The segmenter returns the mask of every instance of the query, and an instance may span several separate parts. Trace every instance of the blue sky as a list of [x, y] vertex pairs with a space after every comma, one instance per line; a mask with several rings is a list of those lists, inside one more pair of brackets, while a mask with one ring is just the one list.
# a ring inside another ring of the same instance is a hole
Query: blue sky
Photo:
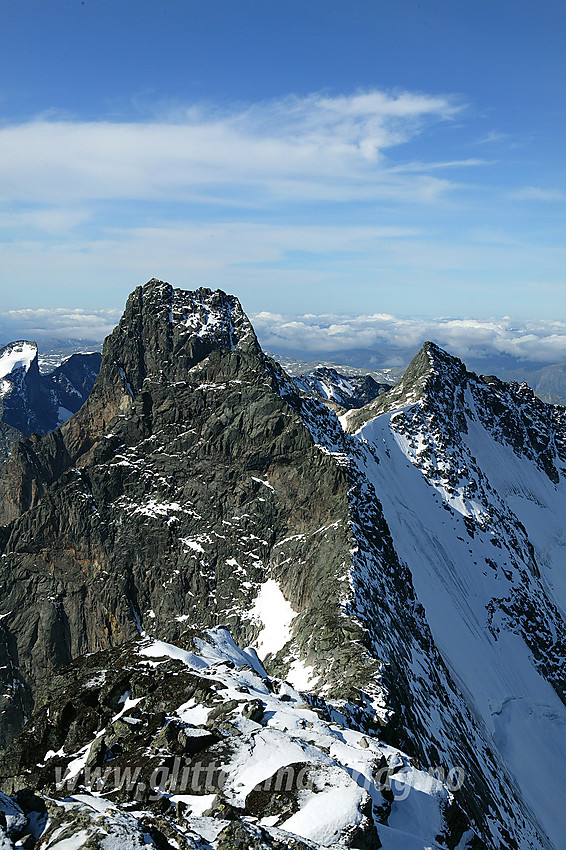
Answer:
[[206, 284], [237, 293], [249, 313], [460, 317], [480, 320], [559, 321], [553, 335], [562, 335], [566, 312], [565, 282], [566, 142], [566, 7], [562, 2], [514, 0], [386, 0], [129, 0], [5, 0], [0, 5], [0, 314], [17, 324], [22, 310], [43, 310], [30, 324], [56, 328], [70, 308], [85, 310], [84, 326], [110, 323], [132, 287], [155, 275], [187, 289]]

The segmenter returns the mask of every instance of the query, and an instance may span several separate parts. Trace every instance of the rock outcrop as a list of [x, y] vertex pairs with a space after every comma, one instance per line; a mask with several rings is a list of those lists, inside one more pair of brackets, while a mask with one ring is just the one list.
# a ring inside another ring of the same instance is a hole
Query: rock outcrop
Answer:
[[417, 767], [406, 754], [382, 742], [355, 719], [355, 706], [336, 708], [332, 703], [303, 694], [277, 678], [268, 677], [252, 650], [240, 651], [222, 627], [202, 637], [193, 633], [187, 650], [143, 637], [110, 650], [83, 657], [45, 682], [37, 694], [35, 711], [29, 723], [0, 759], [0, 812], [5, 806], [11, 840], [24, 837], [39, 850], [65, 840], [74, 847], [106, 846], [176, 848], [241, 848], [305, 850], [326, 847], [374, 848], [398, 846], [408, 838], [386, 824], [394, 808], [411, 816], [412, 794], [421, 796], [422, 839], [436, 846], [455, 846], [464, 835], [467, 821], [451, 794], [452, 778], [447, 783]]
[[301, 418], [280, 395], [280, 382], [294, 391], [283, 372], [263, 355], [251, 326], [235, 298], [206, 290], [187, 294], [155, 280], [131, 295], [119, 326], [105, 343], [101, 369], [90, 397], [78, 414], [51, 434], [21, 442], [0, 476], [0, 501], [4, 558], [0, 559], [3, 623], [26, 693], [31, 693], [45, 674], [87, 652], [98, 651], [132, 638], [142, 629], [171, 641], [181, 638], [185, 623], [206, 628], [226, 622], [239, 640], [250, 641], [259, 630], [241, 614], [251, 608], [260, 587], [273, 572], [296, 610], [308, 609], [309, 629], [320, 633], [320, 658], [334, 659], [334, 646], [342, 644], [342, 673], [356, 682], [356, 666], [348, 673], [352, 658], [362, 655], [363, 633], [355, 623], [344, 623], [340, 606], [343, 566], [351, 550], [347, 474], [328, 454], [320, 452]]

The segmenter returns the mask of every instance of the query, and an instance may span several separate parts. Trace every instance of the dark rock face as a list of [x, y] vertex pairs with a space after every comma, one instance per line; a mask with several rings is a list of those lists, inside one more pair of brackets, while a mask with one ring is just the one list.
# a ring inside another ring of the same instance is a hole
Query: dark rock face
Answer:
[[41, 433], [56, 427], [57, 419], [52, 423], [52, 406], [48, 389], [40, 375], [38, 364], [36, 344], [23, 340], [8, 344], [0, 350], [0, 364], [3, 374], [0, 387], [0, 417], [3, 422], [26, 434], [36, 431]]
[[[236, 637], [249, 642], [255, 630], [242, 615], [251, 605], [259, 586], [273, 569], [298, 611], [308, 608], [311, 626], [340, 621], [336, 572], [349, 550], [347, 478], [331, 459], [315, 448], [310, 432], [277, 391], [277, 379], [287, 381], [276, 365], [265, 360], [249, 322], [235, 298], [205, 290], [185, 294], [154, 280], [131, 295], [122, 321], [105, 343], [102, 366], [91, 395], [78, 414], [54, 433], [21, 443], [3, 470], [0, 484], [3, 537], [0, 582], [10, 656], [25, 684], [23, 693], [31, 693], [46, 674], [86, 652], [97, 651], [132, 638], [142, 628], [172, 641], [181, 638], [185, 621], [196, 627], [228, 623]], [[344, 649], [359, 655], [359, 628], [351, 625]], [[329, 635], [326, 653], [336, 644]]]
[[12, 447], [17, 441], [24, 438], [24, 434], [11, 426], [3, 422], [0, 422], [0, 467], [2, 466], [5, 460], [9, 455]]
[[100, 368], [101, 360], [101, 353], [95, 352], [87, 354], [78, 353], [70, 356], [51, 372], [43, 376], [45, 381], [51, 385], [51, 397], [57, 406], [63, 409], [58, 412], [59, 419], [58, 424], [70, 417], [69, 415], [77, 412], [87, 399], [91, 391]]

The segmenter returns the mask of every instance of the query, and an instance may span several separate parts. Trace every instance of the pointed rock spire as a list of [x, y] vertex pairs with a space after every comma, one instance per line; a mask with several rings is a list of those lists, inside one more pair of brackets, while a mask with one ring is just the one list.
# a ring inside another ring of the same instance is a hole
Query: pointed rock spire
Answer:
[[432, 341], [426, 341], [410, 363], [398, 384], [361, 409], [348, 415], [347, 422], [347, 430], [353, 432], [360, 428], [363, 424], [376, 416], [407, 405], [414, 404], [425, 397], [441, 398], [448, 392], [452, 392], [454, 387], [461, 385], [470, 375], [462, 361], [441, 348]]

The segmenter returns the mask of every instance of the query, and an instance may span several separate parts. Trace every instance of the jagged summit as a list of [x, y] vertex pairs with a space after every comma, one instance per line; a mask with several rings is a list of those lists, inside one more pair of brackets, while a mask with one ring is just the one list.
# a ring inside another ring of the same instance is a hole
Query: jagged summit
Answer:
[[[332, 651], [333, 641], [326, 635], [340, 626], [342, 564], [349, 556], [348, 491], [344, 472], [316, 447], [312, 434], [292, 403], [327, 415], [337, 437], [344, 438], [335, 415], [313, 400], [299, 401], [296, 389], [274, 362], [265, 357], [237, 298], [207, 288], [185, 293], [155, 279], [131, 294], [118, 327], [105, 341], [102, 366], [91, 395], [79, 412], [51, 434], [21, 442], [0, 475], [0, 542], [13, 554], [1, 562], [5, 571], [26, 562], [37, 581], [62, 588], [61, 608], [49, 609], [48, 618], [56, 617], [50, 633], [32, 631], [44, 600], [23, 581], [14, 587], [10, 611], [19, 610], [28, 592], [26, 624], [3, 620], [3, 625], [19, 633], [15, 641], [32, 642], [37, 658], [53, 654], [56, 666], [82, 652], [111, 646], [135, 635], [140, 627], [177, 640], [185, 622], [205, 626], [228, 623], [236, 636], [250, 638], [258, 629], [249, 623], [255, 597], [274, 569], [297, 612], [319, 597], [309, 612], [302, 640], [322, 640], [319, 654], [335, 667], [327, 676], [327, 684], [356, 676], [352, 660], [362, 653], [359, 626], [352, 624], [339, 657]], [[25, 676], [30, 684], [44, 674], [45, 666], [32, 661]], [[59, 543], [50, 542], [54, 526]]]
[[427, 419], [427, 430], [432, 430], [454, 442], [460, 443], [463, 437], [476, 422], [480, 423], [497, 442], [511, 446], [516, 454], [533, 460], [555, 483], [566, 461], [566, 447], [562, 431], [566, 417], [565, 409], [542, 402], [526, 384], [507, 383], [493, 376], [481, 376], [467, 370], [463, 362], [432, 342], [426, 342], [412, 361], [398, 384], [363, 408], [347, 413], [342, 419], [347, 430], [352, 434], [376, 417], [387, 414], [394, 416], [399, 430], [403, 418]]
[[449, 392], [448, 388], [461, 385], [469, 374], [463, 362], [431, 341], [426, 341], [408, 366], [400, 381], [393, 387], [359, 410], [347, 414], [346, 425], [348, 431], [354, 432], [373, 417], [409, 405], [414, 404], [428, 397], [439, 398]]
[[200, 288], [194, 291], [175, 289], [168, 283], [153, 278], [143, 286], [138, 287], [128, 298], [124, 313], [117, 328], [106, 340], [103, 355], [103, 371], [107, 360], [123, 368], [128, 385], [136, 392], [148, 375], [162, 375], [173, 380], [186, 380], [188, 371], [215, 351], [244, 351], [259, 353], [259, 345], [252, 327], [237, 298], [219, 290], [213, 291], [207, 288]]
[[469, 374], [463, 362], [458, 358], [431, 341], [426, 341], [409, 365], [400, 382], [390, 391], [391, 401], [394, 397], [401, 400], [402, 404], [411, 403], [412, 398], [418, 399], [424, 394], [432, 394], [438, 389], [442, 382], [456, 386], [462, 383]]
[[117, 407], [127, 405], [124, 394], [136, 397], [146, 379], [186, 381], [192, 368], [205, 360], [214, 352], [237, 352], [243, 355], [259, 356], [261, 350], [253, 329], [237, 298], [222, 291], [200, 288], [194, 291], [175, 289], [167, 282], [152, 279], [144, 285], [137, 287], [128, 298], [123, 315], [118, 325], [104, 343], [102, 365], [94, 394], [112, 398], [110, 413], [115, 412]]
[[356, 375], [344, 374], [331, 367], [320, 366], [312, 370], [292, 379], [299, 390], [309, 393], [313, 393], [338, 411], [363, 407], [380, 394], [386, 392], [391, 385], [377, 382], [371, 375]]
[[[105, 340], [99, 372], [89, 397], [79, 412], [55, 430], [57, 418], [47, 427], [23, 428], [24, 416], [5, 420], [28, 435], [32, 430], [43, 435], [33, 452], [41, 457], [32, 492], [22, 492], [19, 485], [22, 463], [27, 469], [28, 455], [25, 450], [7, 466], [15, 471], [16, 481], [10, 479], [10, 472], [0, 484], [0, 522], [13, 517], [11, 503], [30, 506], [49, 484], [94, 448], [117, 417], [129, 417], [136, 413], [136, 405], [148, 415], [151, 407], [149, 385], [158, 381], [164, 386], [198, 380], [190, 374], [193, 367], [206, 362], [210, 368], [222, 368], [219, 361], [232, 354], [230, 368], [236, 373], [250, 358], [255, 361], [263, 355], [255, 333], [237, 298], [222, 291], [205, 288], [189, 291], [173, 288], [168, 282], [152, 279], [144, 285], [137, 287], [128, 298], [119, 324]], [[29, 374], [35, 369], [39, 381], [36, 357]], [[50, 401], [46, 396], [43, 407], [47, 409]], [[5, 497], [2, 501], [2, 486], [6, 486]], [[40, 391], [45, 395], [45, 387], [41, 384]]]

